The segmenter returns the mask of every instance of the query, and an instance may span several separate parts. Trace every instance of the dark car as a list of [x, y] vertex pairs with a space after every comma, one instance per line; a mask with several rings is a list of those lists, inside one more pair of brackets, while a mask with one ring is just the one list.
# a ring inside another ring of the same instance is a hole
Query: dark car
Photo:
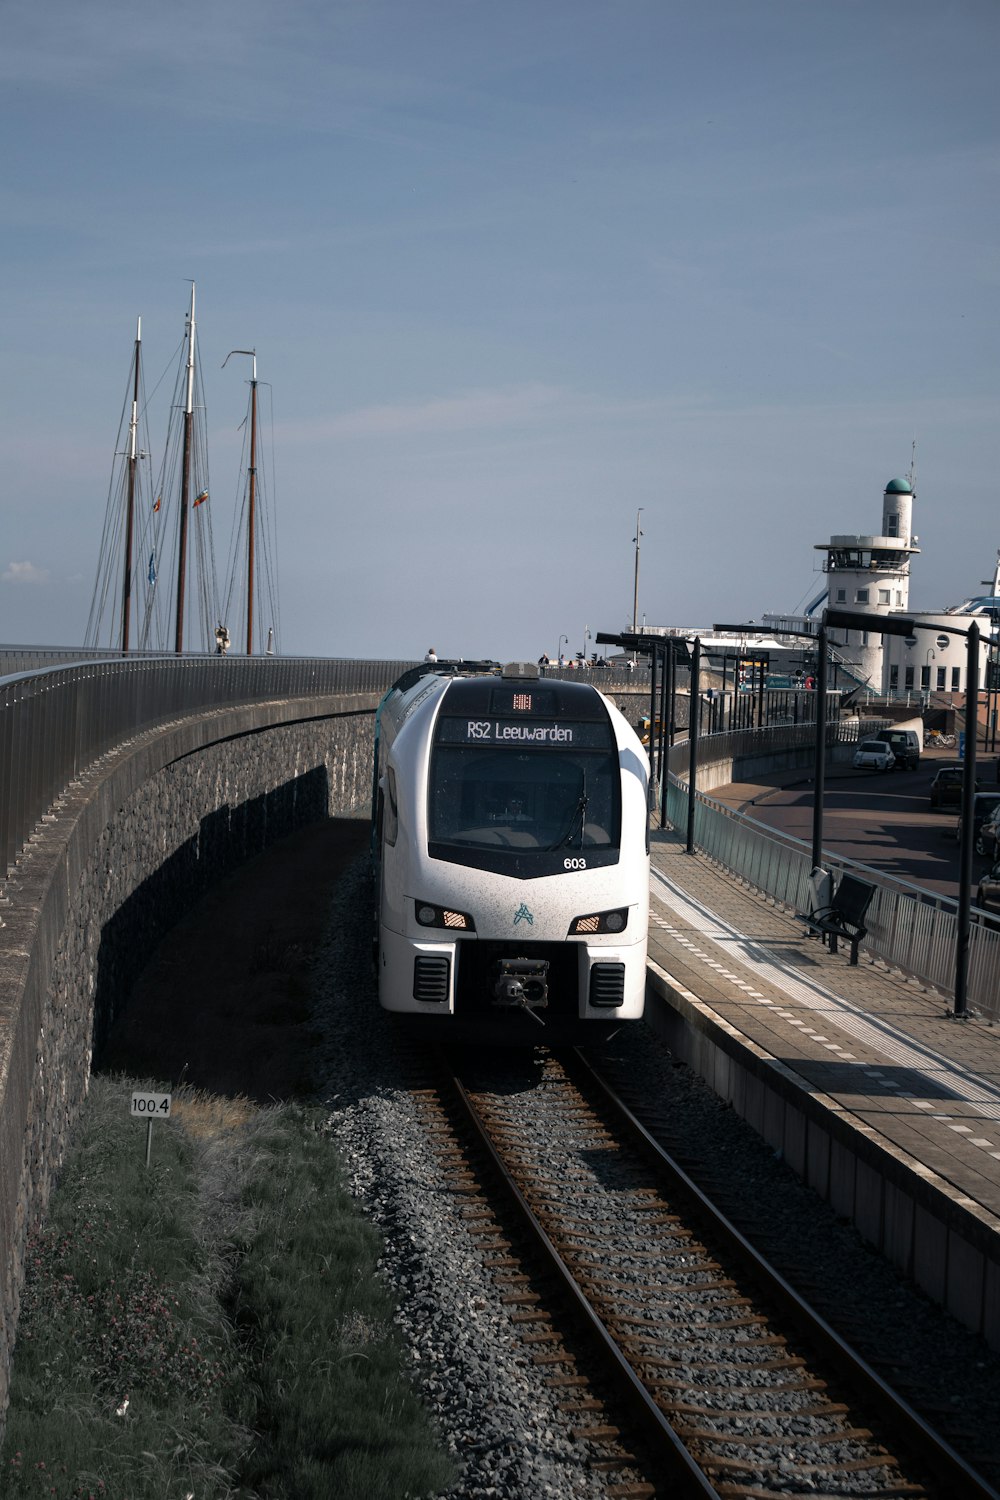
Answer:
[[[993, 853], [993, 843], [988, 844], [984, 834], [984, 828], [990, 828], [992, 820], [1000, 809], [1000, 792], [977, 792], [972, 801], [972, 844], [977, 853]], [[963, 834], [963, 821], [960, 816], [954, 833], [960, 842]]]
[[1000, 858], [1000, 797], [997, 797], [976, 829], [975, 838], [975, 849], [977, 853], [990, 859], [991, 863]]
[[[930, 807], [935, 808], [960, 806], [964, 776], [964, 769], [960, 766], [941, 768], [935, 776], [930, 789]], [[979, 790], [978, 778], [974, 789]]]
[[973, 803], [973, 832], [974, 846], [978, 843], [979, 836], [984, 825], [987, 821], [993, 817], [1000, 802], [1000, 792], [986, 791], [977, 791], [974, 796]]
[[1000, 912], [1000, 863], [994, 865], [990, 871], [983, 875], [978, 884], [976, 899], [976, 905], [987, 911]]
[[917, 732], [913, 730], [886, 729], [878, 732], [875, 738], [889, 745], [894, 755], [896, 769], [909, 770], [918, 769], [920, 758], [920, 744]]

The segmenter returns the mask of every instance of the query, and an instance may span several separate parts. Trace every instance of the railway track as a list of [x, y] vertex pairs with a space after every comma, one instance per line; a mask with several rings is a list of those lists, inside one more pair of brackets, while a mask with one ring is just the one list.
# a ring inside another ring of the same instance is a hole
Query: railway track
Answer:
[[434, 1086], [420, 1090], [422, 1108], [452, 1190], [463, 1195], [466, 1229], [476, 1238], [529, 1358], [546, 1376], [593, 1468], [606, 1476], [608, 1494], [627, 1500], [663, 1494], [761, 1499], [781, 1495], [997, 1499], [994, 1491], [827, 1326], [725, 1220], [580, 1054], [539, 1054], [538, 1072], [526, 1079], [523, 1061], [498, 1066], [458, 1054], [437, 1059]]

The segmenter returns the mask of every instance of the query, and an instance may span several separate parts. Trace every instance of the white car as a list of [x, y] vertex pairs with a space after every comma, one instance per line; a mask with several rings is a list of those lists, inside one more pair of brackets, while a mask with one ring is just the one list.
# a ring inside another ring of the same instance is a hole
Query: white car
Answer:
[[895, 757], [889, 745], [881, 741], [870, 740], [860, 743], [854, 757], [853, 764], [856, 769], [872, 769], [880, 771], [888, 771], [895, 765]]

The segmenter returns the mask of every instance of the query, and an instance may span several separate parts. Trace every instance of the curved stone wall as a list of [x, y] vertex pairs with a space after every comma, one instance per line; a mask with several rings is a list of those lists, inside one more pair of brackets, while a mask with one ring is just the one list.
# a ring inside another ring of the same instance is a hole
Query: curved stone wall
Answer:
[[0, 891], [0, 1241], [5, 1267], [0, 1288], [0, 1411], [5, 1409], [28, 1231], [42, 1214], [88, 1085], [90, 1066], [142, 966], [161, 936], [228, 870], [302, 824], [366, 807], [371, 793], [375, 696], [357, 695], [253, 705], [182, 720], [140, 737], [107, 755], [69, 787], [39, 825]]

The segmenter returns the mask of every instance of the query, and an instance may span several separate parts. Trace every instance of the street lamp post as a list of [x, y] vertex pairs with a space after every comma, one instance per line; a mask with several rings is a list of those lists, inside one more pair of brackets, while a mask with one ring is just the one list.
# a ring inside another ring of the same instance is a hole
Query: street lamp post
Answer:
[[964, 1017], [967, 1009], [967, 988], [971, 921], [970, 914], [973, 863], [974, 817], [978, 715], [979, 627], [973, 619], [967, 633], [966, 699], [964, 761], [960, 831], [960, 865], [959, 902], [956, 935], [956, 968], [954, 1010], [955, 1016]]
[[[831, 623], [830, 612], [826, 611], [824, 620], [816, 632], [789, 630], [784, 633], [816, 641], [817, 667], [815, 687], [815, 711], [816, 733], [814, 761], [814, 786], [811, 859], [813, 868], [822, 865], [822, 846], [827, 728], [828, 652], [826, 625]], [[734, 672], [734, 695], [738, 693], [739, 661], [746, 657], [745, 640], [739, 649], [739, 655]], [[725, 631], [742, 633], [748, 629], [744, 625], [714, 624], [715, 632]]]
[[990, 615], [990, 631], [987, 639], [985, 689], [986, 720], [984, 727], [984, 750], [996, 750], [996, 723], [997, 625], [998, 615], [996, 610], [991, 610]]
[[668, 740], [672, 746], [675, 678], [673, 642], [664, 639], [661, 649], [661, 701], [658, 742], [660, 774], [660, 827], [664, 825], [666, 819]]
[[644, 507], [639, 507], [637, 511], [636, 526], [634, 541], [635, 551], [634, 574], [634, 584], [632, 626], [633, 632], [637, 632], [639, 628], [638, 617], [638, 589], [639, 575], [640, 541], [643, 534], [640, 527], [640, 518]]
[[650, 766], [650, 777], [648, 791], [648, 808], [651, 813], [656, 804], [656, 783], [658, 773], [662, 778], [663, 772], [662, 762], [658, 758], [659, 737], [658, 732], [658, 717], [662, 717], [662, 686], [661, 691], [660, 714], [657, 713], [658, 661], [658, 650], [655, 644], [650, 653], [650, 701], [648, 751]]
[[[662, 825], [666, 819], [668, 751], [673, 746], [676, 715], [676, 681], [678, 665], [691, 660], [689, 643], [682, 638], [650, 636], [635, 632], [611, 634], [598, 631], [596, 643], [616, 645], [634, 656], [638, 654], [650, 659], [651, 690], [649, 747], [651, 775], [659, 768], [660, 782], [660, 816]], [[655, 808], [650, 788], [650, 809]], [[696, 773], [696, 755], [692, 775], [692, 781]], [[659, 704], [657, 704], [657, 685], [659, 689]]]
[[696, 808], [698, 747], [700, 728], [700, 686], [701, 642], [699, 637], [694, 639], [691, 662], [689, 699], [689, 767], [686, 853], [694, 854], [695, 813]]
[[557, 652], [557, 660], [560, 666], [563, 664], [563, 659], [562, 646], [564, 641], [568, 645], [568, 635], [564, 634], [561, 634], [558, 639]]
[[827, 727], [827, 704], [828, 658], [826, 630], [825, 624], [820, 626], [817, 635], [816, 724], [816, 732], [811, 860], [813, 869], [822, 866], [822, 845], [824, 806]]
[[850, 612], [826, 609], [824, 624], [847, 628], [875, 630], [882, 634], [898, 634], [914, 640], [916, 629], [935, 629], [946, 635], [965, 636], [967, 648], [965, 733], [960, 831], [960, 855], [953, 1014], [963, 1019], [967, 1011], [967, 999], [973, 854], [973, 840], [978, 704], [978, 683], [980, 630], [974, 618], [967, 629], [940, 625], [922, 625], [910, 618], [889, 616], [876, 620], [871, 617]]

